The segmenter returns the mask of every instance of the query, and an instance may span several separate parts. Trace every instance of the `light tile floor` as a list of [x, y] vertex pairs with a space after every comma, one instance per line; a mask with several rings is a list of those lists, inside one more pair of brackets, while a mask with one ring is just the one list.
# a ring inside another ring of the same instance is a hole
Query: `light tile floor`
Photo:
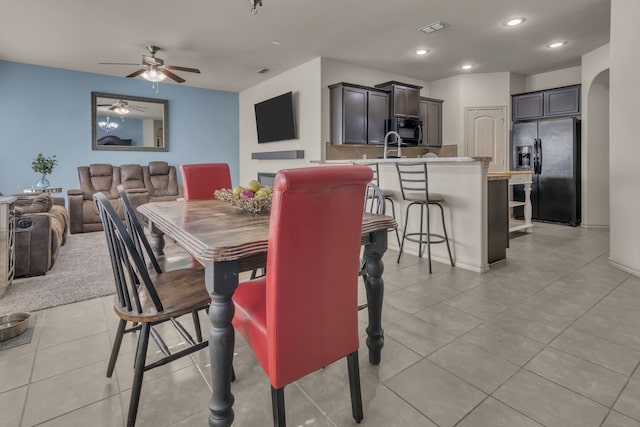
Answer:
[[[399, 266], [392, 251], [386, 256], [384, 317], [385, 339], [382, 364], [375, 366], [368, 364], [365, 336], [366, 312], [360, 312], [362, 342], [360, 360], [365, 416], [362, 427], [412, 426], [510, 427], [557, 426], [640, 426], [640, 280], [607, 265], [609, 231], [537, 224], [533, 234], [522, 234], [512, 239], [507, 261], [483, 276], [436, 263], [430, 277], [425, 260], [405, 254]], [[126, 337], [113, 379], [105, 378], [106, 365], [117, 322], [108, 297], [50, 309], [39, 313], [32, 343], [0, 352], [0, 426], [122, 426], [130, 393], [135, 336]], [[138, 418], [138, 426], [206, 426], [210, 386], [208, 354], [206, 350], [146, 373]], [[343, 427], [356, 425], [351, 417], [346, 362], [340, 361], [285, 388], [289, 426]], [[234, 362], [238, 380], [234, 385], [236, 427], [261, 427], [271, 425], [269, 383], [246, 344], [238, 337]], [[168, 328], [169, 344], [180, 347], [181, 339]]]

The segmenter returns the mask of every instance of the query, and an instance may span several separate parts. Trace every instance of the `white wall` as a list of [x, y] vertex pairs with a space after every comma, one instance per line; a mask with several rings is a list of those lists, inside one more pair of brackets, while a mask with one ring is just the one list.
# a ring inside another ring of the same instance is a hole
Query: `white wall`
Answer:
[[322, 57], [321, 77], [322, 97], [322, 141], [330, 141], [330, 93], [328, 86], [336, 83], [343, 82], [373, 87], [378, 84], [390, 81], [396, 81], [421, 86], [421, 96], [430, 96], [429, 83], [427, 82], [399, 75], [377, 70]]
[[526, 76], [521, 74], [515, 73], [510, 73], [510, 94], [516, 94], [526, 92]]
[[638, 70], [640, 66], [640, 58], [638, 54], [638, 40], [640, 40], [640, 1], [611, 0], [610, 70], [610, 220], [611, 224], [610, 259], [612, 263], [640, 276], [640, 222], [638, 218], [640, 210], [640, 201], [638, 185], [640, 181], [640, 140], [638, 129], [636, 106], [640, 97], [640, 87], [637, 83]]
[[442, 116], [442, 135], [443, 145], [458, 145], [458, 153], [464, 153], [464, 128], [460, 128], [460, 118], [464, 109], [462, 102], [462, 85], [461, 76], [455, 76], [430, 82], [430, 87], [431, 97], [444, 100]]
[[577, 84], [580, 84], [582, 80], [581, 65], [573, 67], [537, 74], [527, 76], [525, 83], [525, 92], [527, 92], [553, 88]]
[[465, 138], [465, 115], [464, 108], [469, 107], [498, 106], [510, 106], [510, 92], [511, 78], [509, 72], [500, 72], [498, 73], [487, 73], [460, 75], [430, 82], [430, 89], [432, 97], [445, 100], [443, 107], [443, 144], [453, 144], [458, 145], [458, 153], [466, 153]]
[[[239, 140], [240, 150], [239, 154], [240, 182], [233, 185], [243, 185], [252, 179], [256, 179], [258, 172], [274, 173], [283, 168], [291, 168], [309, 166], [309, 160], [320, 159], [322, 143], [321, 134], [321, 61], [319, 57], [307, 62], [239, 93]], [[289, 91], [292, 91], [294, 96], [294, 109], [296, 116], [297, 139], [293, 140], [261, 144], [257, 144], [254, 104]], [[286, 150], [304, 150], [305, 159], [281, 160], [251, 160], [251, 152], [280, 151]]]
[[610, 45], [607, 44], [582, 56], [582, 165], [582, 225], [589, 227], [608, 226], [610, 222], [609, 215], [609, 115], [609, 83]]

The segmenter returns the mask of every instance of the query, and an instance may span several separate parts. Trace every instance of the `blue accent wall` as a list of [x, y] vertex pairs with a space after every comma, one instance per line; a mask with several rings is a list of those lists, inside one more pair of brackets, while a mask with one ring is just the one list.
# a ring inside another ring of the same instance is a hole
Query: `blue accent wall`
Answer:
[[[177, 167], [185, 163], [224, 162], [229, 163], [233, 182], [239, 182], [239, 93], [196, 88], [174, 84], [160, 83], [158, 94], [152, 87], [152, 83], [139, 79], [131, 79], [10, 62], [0, 60], [0, 191], [6, 195], [22, 192], [23, 188], [31, 188], [40, 176], [31, 169], [31, 162], [40, 152], [47, 156], [56, 155], [59, 164], [48, 178], [53, 187], [63, 187], [65, 194], [68, 189], [79, 188], [77, 167], [94, 163], [108, 163], [116, 165], [133, 163], [146, 164], [150, 161], [161, 160]], [[169, 100], [168, 152], [104, 151], [93, 151], [91, 140], [91, 95], [92, 91]]]

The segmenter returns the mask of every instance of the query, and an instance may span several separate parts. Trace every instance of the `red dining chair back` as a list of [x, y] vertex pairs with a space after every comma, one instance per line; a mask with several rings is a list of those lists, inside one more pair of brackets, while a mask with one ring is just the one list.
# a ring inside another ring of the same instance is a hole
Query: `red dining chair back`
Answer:
[[365, 166], [338, 166], [293, 169], [280, 171], [275, 178], [270, 220], [266, 276], [240, 284], [233, 297], [236, 308], [233, 323], [237, 331], [245, 338], [271, 382], [274, 426], [285, 426], [283, 387], [346, 356], [348, 361], [353, 416], [358, 423], [363, 419], [357, 352], [359, 346], [357, 312], [357, 287], [363, 210], [365, 187], [372, 177], [371, 169]]
[[183, 192], [184, 200], [214, 199], [214, 191], [226, 188], [231, 188], [231, 179], [229, 166], [225, 163], [202, 163], [200, 164], [185, 164], [180, 166], [180, 170], [182, 178]]

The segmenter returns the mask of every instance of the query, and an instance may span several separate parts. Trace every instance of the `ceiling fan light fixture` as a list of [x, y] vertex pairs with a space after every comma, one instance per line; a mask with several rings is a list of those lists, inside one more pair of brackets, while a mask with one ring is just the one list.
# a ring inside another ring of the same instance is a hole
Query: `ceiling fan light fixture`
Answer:
[[166, 76], [166, 75], [159, 70], [158, 71], [157, 66], [152, 66], [147, 70], [141, 74], [142, 77], [147, 80], [156, 83], [165, 80]]
[[127, 107], [123, 106], [117, 106], [113, 111], [117, 114], [121, 115], [125, 115], [129, 113], [130, 111]]

